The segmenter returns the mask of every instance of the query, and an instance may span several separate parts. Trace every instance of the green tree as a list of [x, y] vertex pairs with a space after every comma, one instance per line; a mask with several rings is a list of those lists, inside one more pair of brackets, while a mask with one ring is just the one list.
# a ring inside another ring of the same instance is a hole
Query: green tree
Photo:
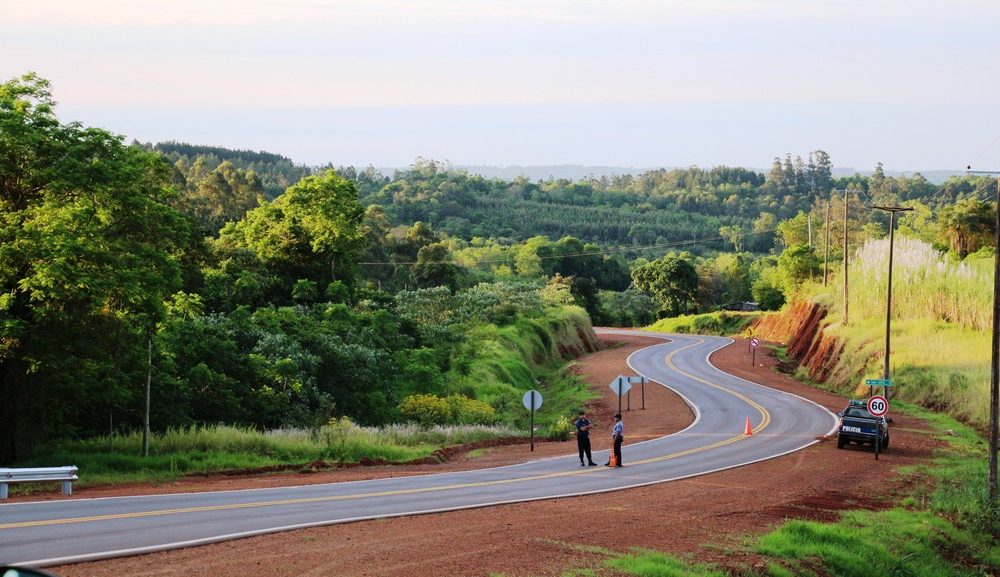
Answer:
[[778, 231], [781, 236], [783, 246], [787, 248], [799, 245], [807, 245], [809, 240], [809, 216], [800, 210], [794, 218], [782, 222], [777, 226]]
[[649, 295], [631, 286], [626, 290], [621, 292], [607, 291], [601, 291], [602, 322], [615, 326], [643, 326], [652, 323], [656, 318], [657, 307]]
[[125, 145], [118, 136], [78, 124], [61, 124], [56, 117], [48, 82], [31, 73], [0, 85], [0, 286], [0, 462], [23, 456], [34, 444], [54, 435], [91, 432], [96, 429], [95, 414], [106, 415], [110, 406], [130, 406], [138, 397], [135, 384], [144, 380], [146, 346], [156, 325], [165, 318], [164, 300], [180, 288], [179, 250], [187, 244], [189, 227], [186, 220], [171, 206], [171, 168], [160, 156]]
[[786, 296], [790, 296], [796, 292], [803, 282], [822, 273], [822, 261], [815, 255], [815, 249], [806, 245], [794, 245], [782, 252], [778, 259], [778, 268], [781, 274], [782, 282]]
[[632, 270], [633, 285], [651, 296], [660, 306], [665, 316], [673, 316], [693, 312], [697, 307], [698, 274], [690, 260], [674, 256], [667, 256]]
[[[287, 287], [302, 279], [311, 280], [323, 285], [340, 279], [351, 285], [356, 275], [356, 262], [365, 242], [362, 224], [364, 212], [359, 202], [354, 184], [330, 170], [322, 174], [304, 178], [275, 200], [248, 212], [241, 221], [226, 226], [220, 234], [220, 247], [227, 251], [248, 249], [268, 268], [279, 273]], [[290, 289], [283, 292], [290, 295]]]
[[941, 211], [939, 219], [942, 232], [951, 248], [963, 259], [969, 254], [981, 248], [990, 244], [995, 230], [995, 213], [993, 204], [983, 202], [973, 197], [963, 200]]
[[421, 248], [417, 256], [417, 262], [413, 267], [412, 275], [414, 279], [421, 288], [428, 288], [438, 286], [445, 286], [454, 291], [458, 288], [459, 267], [452, 262], [448, 248], [445, 243], [433, 243]]

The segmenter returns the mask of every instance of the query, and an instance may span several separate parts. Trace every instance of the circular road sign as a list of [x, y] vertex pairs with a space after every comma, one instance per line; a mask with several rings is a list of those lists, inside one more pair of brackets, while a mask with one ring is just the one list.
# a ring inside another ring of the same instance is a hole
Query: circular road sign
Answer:
[[[530, 390], [524, 394], [523, 399], [523, 403], [526, 409], [533, 410], [531, 409], [537, 410], [541, 407], [543, 399], [541, 393], [536, 390]], [[534, 400], [534, 407], [532, 407], [532, 401]], [[533, 394], [535, 399], [532, 399]]]
[[751, 338], [750, 343], [751, 346], [755, 348], [759, 346], [760, 342], [758, 338], [754, 337], [755, 338]]
[[867, 408], [870, 413], [875, 416], [882, 416], [886, 414], [889, 408], [889, 404], [886, 398], [882, 396], [874, 396], [869, 398], [867, 404]]

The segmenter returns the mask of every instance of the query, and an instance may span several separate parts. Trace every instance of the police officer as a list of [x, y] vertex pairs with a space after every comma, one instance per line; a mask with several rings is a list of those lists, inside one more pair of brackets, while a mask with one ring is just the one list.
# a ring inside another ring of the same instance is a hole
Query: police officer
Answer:
[[589, 420], [585, 417], [585, 411], [581, 410], [575, 424], [577, 431], [577, 437], [579, 454], [581, 466], [585, 466], [584, 455], [587, 461], [586, 465], [593, 466], [597, 464], [592, 460], [591, 445], [589, 435], [589, 431], [593, 426]]

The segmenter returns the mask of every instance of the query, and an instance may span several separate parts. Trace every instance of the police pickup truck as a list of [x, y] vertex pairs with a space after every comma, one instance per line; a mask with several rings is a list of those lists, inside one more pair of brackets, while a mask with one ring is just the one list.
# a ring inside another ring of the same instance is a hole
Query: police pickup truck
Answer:
[[881, 450], [887, 449], [889, 445], [889, 429], [887, 419], [883, 416], [874, 416], [869, 412], [865, 401], [852, 400], [846, 408], [839, 414], [841, 418], [839, 424], [837, 445], [839, 449], [844, 448], [848, 443], [853, 442], [860, 445], [869, 443], [876, 449], [876, 455]]

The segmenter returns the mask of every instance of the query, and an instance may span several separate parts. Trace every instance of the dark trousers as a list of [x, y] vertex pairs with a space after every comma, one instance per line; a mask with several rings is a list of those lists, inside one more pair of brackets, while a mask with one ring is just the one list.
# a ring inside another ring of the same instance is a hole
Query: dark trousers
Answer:
[[622, 467], [622, 454], [621, 450], [623, 439], [622, 437], [616, 437], [614, 440], [614, 446], [613, 450], [615, 455], [618, 467]]
[[586, 454], [586, 462], [591, 463], [593, 462], [592, 458], [591, 447], [589, 436], [577, 436], [579, 455], [582, 464], [584, 461], [584, 457]]

